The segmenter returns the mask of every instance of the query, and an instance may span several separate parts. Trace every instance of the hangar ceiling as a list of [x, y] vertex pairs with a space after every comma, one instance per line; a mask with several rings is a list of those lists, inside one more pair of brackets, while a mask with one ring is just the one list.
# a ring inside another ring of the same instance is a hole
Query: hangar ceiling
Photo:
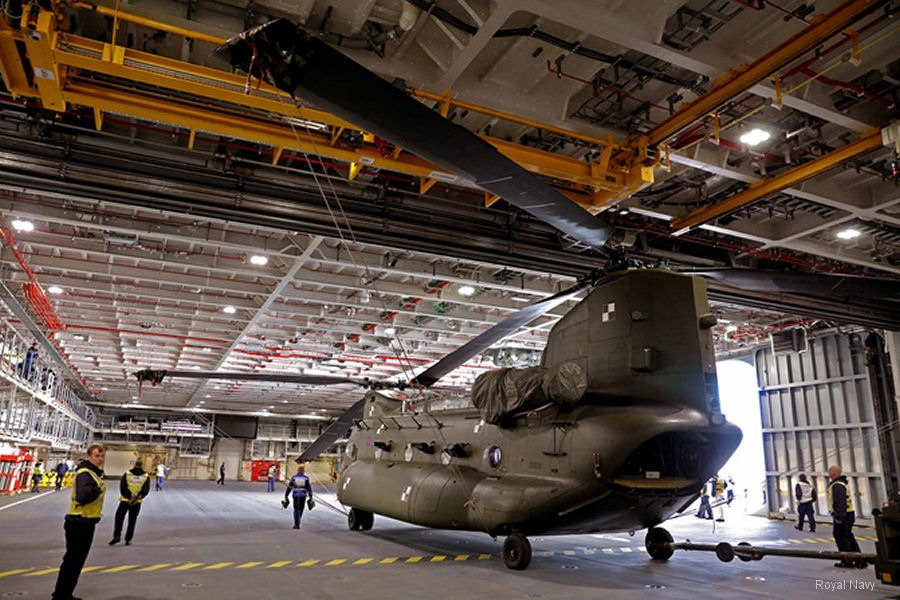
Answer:
[[[269, 411], [274, 414], [335, 414], [355, 400], [356, 388], [313, 389], [284, 384], [173, 381], [139, 393], [129, 373], [143, 367], [392, 377], [411, 372], [465, 342], [525, 303], [550, 295], [606, 261], [604, 257], [501, 201], [486, 207], [484, 194], [460, 182], [439, 180], [426, 187], [409, 172], [354, 166], [323, 149], [308, 154], [251, 139], [69, 102], [62, 113], [44, 109], [38, 100], [7, 91], [0, 96], [0, 204], [7, 229], [15, 218], [31, 221], [33, 231], [15, 231], [17, 245], [67, 327], [53, 339], [102, 404]], [[158, 30], [149, 20], [221, 38], [280, 15], [305, 24], [361, 63], [390, 79], [400, 78], [431, 106], [447, 91], [464, 106], [448, 106], [447, 117], [479, 134], [587, 164], [597, 161], [603, 147], [591, 141], [647, 133], [675, 109], [707, 92], [725, 71], [753, 60], [804, 29], [840, 2], [678, 1], [409, 0], [193, 1], [123, 1], [121, 11], [145, 18], [116, 22], [118, 44], [166, 60], [228, 71], [209, 43]], [[837, 149], [896, 118], [900, 71], [895, 2], [871, 2], [875, 9], [855, 25], [855, 40], [842, 33], [788, 64], [777, 82], [761, 82], [669, 140], [668, 169], [656, 168], [654, 182], [608, 205], [597, 216], [615, 227], [614, 240], [642, 265], [701, 266], [741, 265], [898, 278], [900, 274], [900, 201], [895, 154], [884, 146], [676, 236], [669, 223]], [[896, 305], [860, 301], [859, 306], [738, 291], [711, 283], [720, 353], [735, 352], [780, 328], [797, 325], [814, 328], [846, 323], [896, 324]], [[72, 82], [105, 90], [108, 99], [136, 93], [196, 110], [233, 114], [224, 83], [222, 99], [192, 95], [190, 78], [170, 89], [82, 68]], [[447, 378], [447, 387], [463, 389], [480, 370], [533, 359], [562, 307]], [[75, 36], [108, 43], [115, 19], [73, 5], [61, 49], [78, 47]], [[27, 280], [8, 244], [0, 257], [5, 279], [17, 293]], [[350, 131], [334, 131], [340, 148], [391, 151]], [[299, 140], [317, 122], [264, 113], [253, 107], [252, 117], [290, 123]], [[755, 127], [770, 132], [770, 139], [751, 147], [739, 138]], [[572, 191], [578, 187], [556, 177], [550, 180]], [[264, 94], [247, 81], [251, 99]]]

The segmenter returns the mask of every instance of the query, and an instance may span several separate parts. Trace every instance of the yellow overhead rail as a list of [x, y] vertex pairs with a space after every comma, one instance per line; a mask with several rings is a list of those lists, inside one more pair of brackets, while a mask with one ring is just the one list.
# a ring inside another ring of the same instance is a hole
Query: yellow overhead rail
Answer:
[[[62, 112], [71, 104], [94, 110], [96, 128], [102, 129], [104, 113], [115, 113], [183, 128], [189, 132], [188, 145], [192, 148], [197, 131], [236, 138], [272, 147], [273, 164], [277, 164], [285, 149], [294, 149], [348, 163], [351, 180], [364, 166], [406, 174], [419, 179], [421, 191], [427, 190], [437, 181], [458, 182], [456, 176], [399, 148], [387, 151], [366, 133], [359, 148], [341, 142], [341, 132], [360, 128], [327, 112], [299, 106], [287, 94], [265, 83], [249, 86], [245, 76], [135, 50], [113, 43], [106, 43], [62, 32], [58, 14], [42, 9], [21, 22], [22, 30], [14, 29], [0, 18], [0, 74], [13, 96], [38, 98], [44, 107]], [[600, 139], [450, 98], [449, 92], [442, 95], [413, 90], [413, 96], [439, 103], [440, 113], [447, 117], [450, 105], [577, 139], [600, 148], [599, 158], [592, 163], [487, 136], [482, 138], [525, 169], [553, 179], [562, 192], [590, 212], [596, 213], [652, 183], [654, 167], [669, 161], [665, 140], [830, 36], [840, 32], [871, 10], [878, 0], [848, 0], [755, 62], [726, 75], [705, 95], [682, 108], [646, 134], [617, 143], [609, 136]], [[68, 6], [97, 11], [118, 21], [126, 21], [210, 44], [221, 44], [225, 39], [125, 12], [84, 2], [71, 2]], [[675, 221], [682, 230], [729, 211], [730, 203], [701, 210]], [[741, 202], [757, 200], [768, 187], [758, 186], [741, 195]], [[855, 144], [839, 155], [846, 161], [870, 146]], [[28, 74], [18, 48], [23, 47], [32, 71]], [[803, 165], [804, 173], [816, 171], [815, 161]], [[105, 81], [85, 77], [87, 73], [104, 75]], [[486, 203], [497, 201], [488, 195]]]

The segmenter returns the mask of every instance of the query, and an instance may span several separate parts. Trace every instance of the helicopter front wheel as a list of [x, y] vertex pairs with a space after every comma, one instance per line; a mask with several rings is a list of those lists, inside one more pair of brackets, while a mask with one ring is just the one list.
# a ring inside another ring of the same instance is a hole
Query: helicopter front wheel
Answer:
[[355, 531], [360, 530], [367, 531], [372, 528], [374, 521], [374, 517], [373, 513], [367, 511], [351, 508], [348, 514], [348, 528]]
[[655, 560], [666, 561], [673, 555], [674, 551], [671, 546], [674, 541], [673, 537], [666, 529], [659, 527], [653, 527], [648, 530], [645, 539], [645, 547], [651, 558]]
[[529, 566], [532, 554], [531, 544], [524, 535], [517, 533], [513, 533], [506, 538], [503, 546], [502, 557], [505, 564], [508, 568], [516, 570], [524, 570]]

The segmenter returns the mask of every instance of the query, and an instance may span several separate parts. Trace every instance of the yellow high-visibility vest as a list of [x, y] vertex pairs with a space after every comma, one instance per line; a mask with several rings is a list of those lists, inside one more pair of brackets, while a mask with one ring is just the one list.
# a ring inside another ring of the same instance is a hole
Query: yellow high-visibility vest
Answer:
[[835, 480], [830, 483], [828, 487], [828, 503], [829, 513], [834, 513], [833, 500], [833, 487], [836, 485], [840, 485], [844, 487], [847, 507], [846, 512], [854, 512], [854, 506], [852, 497], [850, 493], [849, 488], [845, 482]]
[[139, 476], [129, 472], [125, 474], [127, 487], [131, 493], [131, 498], [126, 498], [120, 495], [120, 501], [137, 503], [141, 503], [143, 499], [140, 494], [145, 482], [149, 479], [149, 475], [146, 472]]
[[102, 515], [102, 508], [105, 495], [106, 486], [102, 479], [91, 469], [84, 467], [76, 471], [76, 477], [84, 472], [88, 473], [94, 480], [100, 489], [100, 494], [94, 501], [86, 504], [81, 504], [76, 501], [76, 492], [77, 486], [73, 481], [71, 499], [71, 506], [67, 514], [92, 519], [100, 519]]

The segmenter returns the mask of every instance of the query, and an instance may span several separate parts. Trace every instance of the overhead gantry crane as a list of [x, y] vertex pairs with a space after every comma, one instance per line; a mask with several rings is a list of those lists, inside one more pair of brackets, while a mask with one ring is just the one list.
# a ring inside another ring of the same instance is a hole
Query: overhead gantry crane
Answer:
[[[92, 109], [96, 130], [102, 130], [105, 114], [116, 114], [181, 128], [188, 132], [187, 147], [192, 148], [199, 132], [239, 139], [268, 147], [274, 165], [287, 150], [317, 155], [346, 163], [350, 180], [364, 169], [381, 169], [418, 178], [420, 193], [425, 193], [437, 182], [467, 185], [457, 177], [397, 147], [388, 149], [371, 135], [363, 132], [361, 144], [345, 144], [340, 134], [357, 127], [329, 113], [305, 106], [264, 82], [250, 82], [246, 76], [145, 52], [120, 44], [119, 23], [130, 22], [198, 42], [219, 45], [225, 39], [123, 11], [87, 3], [43, 0], [24, 4], [21, 16], [0, 20], [0, 72], [7, 90], [16, 98], [39, 102], [42, 108], [62, 113], [76, 106]], [[448, 91], [441, 96], [414, 89], [410, 94], [434, 103], [445, 118], [453, 106], [579, 140], [598, 149], [596, 160], [587, 161], [488, 136], [482, 138], [528, 171], [553, 179], [558, 188], [575, 202], [595, 215], [653, 182], [655, 168], [668, 168], [670, 151], [666, 142], [756, 83], [773, 77], [778, 71], [834, 35], [850, 35], [857, 55], [858, 45], [850, 27], [883, 4], [877, 0], [848, 0], [802, 31], [753, 62], [724, 74], [704, 96], [684, 105], [646, 134], [637, 134], [621, 140], [578, 133], [454, 99]], [[739, 195], [711, 207], [702, 207], [672, 222], [673, 230], [684, 232], [888, 143], [891, 134], [874, 129], [845, 147], [769, 179], [763, 179]], [[68, 33], [66, 12], [74, 9], [93, 10], [113, 20], [110, 43]], [[485, 193], [487, 206], [499, 199]]]

